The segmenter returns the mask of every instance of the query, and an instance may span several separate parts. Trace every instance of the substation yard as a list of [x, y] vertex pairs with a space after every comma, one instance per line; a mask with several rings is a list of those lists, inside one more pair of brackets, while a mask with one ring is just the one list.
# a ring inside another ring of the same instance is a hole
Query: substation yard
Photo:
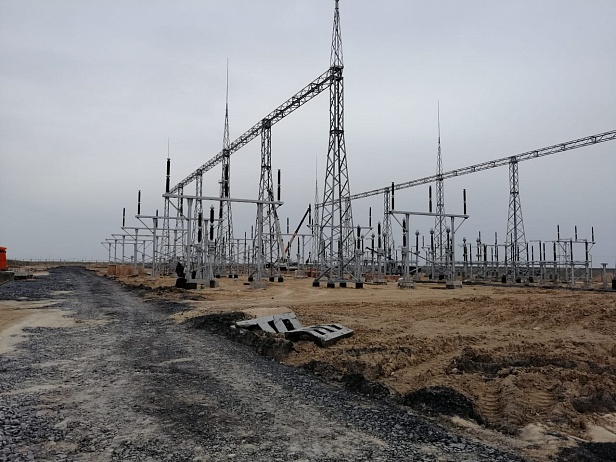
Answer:
[[[364, 289], [312, 288], [310, 279], [285, 278], [284, 283], [270, 283], [266, 290], [252, 290], [240, 280], [219, 278], [219, 288], [202, 290], [176, 289], [173, 278], [127, 277], [108, 278], [80, 268], [58, 268], [31, 281], [8, 283], [0, 289], [0, 461], [9, 460], [400, 460], [469, 461], [474, 460], [603, 461], [616, 459], [616, 292], [468, 285], [459, 290], [446, 290], [438, 283], [419, 284], [415, 290], [402, 290], [393, 285], [366, 285]], [[289, 311], [295, 312], [304, 325], [338, 322], [354, 330], [354, 335], [323, 349], [308, 341], [289, 342], [279, 335], [240, 331], [229, 327], [233, 320]]]
[[[532, 460], [553, 460], [561, 449], [582, 441], [609, 443], [612, 458], [616, 450], [616, 292], [569, 290], [563, 287], [542, 288], [489, 285], [466, 285], [460, 290], [446, 290], [443, 283], [419, 283], [416, 289], [399, 289], [395, 283], [342, 289], [312, 288], [310, 279], [285, 278], [284, 283], [269, 283], [267, 290], [252, 290], [240, 280], [219, 278], [219, 288], [196, 291], [168, 290], [164, 286], [173, 286], [174, 278], [121, 278], [124, 283], [159, 288], [146, 293], [148, 297], [185, 301], [192, 309], [174, 315], [175, 321], [180, 322], [210, 314], [242, 312], [251, 317], [293, 311], [304, 325], [338, 322], [354, 330], [354, 335], [324, 349], [309, 341], [294, 342], [291, 352], [270, 350], [280, 361], [376, 396], [390, 396], [428, 415], [439, 416], [481, 439], [503, 443]], [[220, 318], [229, 325], [233, 316]], [[605, 460], [600, 458], [577, 459], [571, 460]]]

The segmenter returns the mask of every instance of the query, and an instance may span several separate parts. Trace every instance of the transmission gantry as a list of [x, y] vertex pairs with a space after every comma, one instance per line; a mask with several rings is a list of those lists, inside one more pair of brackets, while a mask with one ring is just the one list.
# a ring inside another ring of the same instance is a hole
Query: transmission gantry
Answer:
[[319, 242], [319, 253], [318, 257], [320, 272], [312, 284], [318, 287], [320, 278], [327, 276], [327, 287], [334, 287], [336, 282], [345, 287], [345, 274], [349, 275], [355, 279], [349, 268], [350, 264], [354, 258], [354, 246], [353, 225], [344, 131], [344, 96], [343, 73], [343, 57], [338, 0], [336, 0], [335, 7], [330, 64], [331, 83], [330, 88], [330, 130], [324, 187], [323, 204], [321, 211]]

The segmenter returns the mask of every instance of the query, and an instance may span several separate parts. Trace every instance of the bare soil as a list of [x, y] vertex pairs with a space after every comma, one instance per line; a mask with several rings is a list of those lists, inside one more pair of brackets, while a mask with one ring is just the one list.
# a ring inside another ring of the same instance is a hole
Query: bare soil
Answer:
[[[21, 322], [22, 341], [0, 357], [0, 462], [51, 461], [185, 461], [324, 462], [417, 460], [439, 462], [471, 461], [522, 462], [518, 453], [498, 442], [486, 443], [426, 417], [392, 400], [367, 397], [267, 358], [269, 349], [257, 354], [252, 349], [217, 334], [215, 326], [227, 327], [233, 318], [247, 316], [242, 311], [180, 316], [209, 301], [185, 302], [186, 297], [199, 298], [209, 294], [121, 285], [79, 267], [51, 269], [48, 276], [1, 285], [0, 300], [10, 301], [0, 315], [6, 322], [0, 330], [0, 338], [13, 337], [15, 326]], [[31, 312], [56, 310], [60, 313], [45, 313], [45, 317], [71, 323], [62, 327], [28, 327]], [[288, 345], [285, 340], [253, 334], [254, 346], [271, 345], [273, 353]], [[247, 293], [240, 290], [232, 294], [264, 299], [250, 308], [263, 309], [276, 290]], [[348, 384], [366, 384], [360, 373], [346, 376]], [[14, 311], [25, 311], [24, 316], [16, 319]], [[42, 307], [51, 300], [56, 303], [50, 307]]]
[[355, 330], [354, 336], [323, 349], [308, 341], [294, 343], [293, 350], [282, 359], [284, 363], [335, 379], [356, 375], [370, 384], [374, 393], [386, 392], [410, 406], [432, 415], [451, 415], [450, 421], [474, 435], [488, 440], [504, 442], [533, 460], [550, 460], [565, 448], [581, 443], [616, 443], [616, 292], [476, 285], [466, 285], [460, 290], [445, 290], [443, 285], [432, 283], [419, 284], [415, 290], [398, 289], [395, 285], [366, 285], [362, 290], [313, 288], [310, 279], [286, 278], [284, 283], [270, 283], [266, 290], [252, 290], [240, 280], [220, 279], [218, 288], [195, 291], [185, 291], [173, 288], [174, 278], [121, 278], [124, 283], [144, 288], [144, 297], [183, 301], [193, 308], [173, 315], [177, 322], [212, 313], [240, 311], [255, 316], [290, 310], [296, 313], [304, 325], [332, 322], [340, 323]]

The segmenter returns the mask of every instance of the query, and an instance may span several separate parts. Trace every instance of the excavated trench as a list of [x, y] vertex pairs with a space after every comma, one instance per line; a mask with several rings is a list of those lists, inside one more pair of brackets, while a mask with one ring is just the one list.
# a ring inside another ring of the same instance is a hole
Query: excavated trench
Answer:
[[[299, 367], [302, 371], [353, 392], [379, 399], [390, 399], [425, 415], [434, 417], [445, 416], [457, 416], [500, 431], [515, 434], [516, 430], [506, 429], [494, 424], [480, 412], [478, 405], [469, 397], [450, 387], [444, 386], [436, 386], [426, 387], [404, 394], [397, 393], [378, 381], [366, 378], [360, 366], [354, 371], [343, 372], [331, 364], [313, 359]], [[202, 329], [226, 337], [253, 348], [262, 355], [281, 361], [294, 350], [294, 343], [287, 340], [280, 334], [271, 334], [256, 330], [249, 331], [232, 327], [235, 322], [249, 318], [244, 312], [230, 312], [204, 315], [192, 318], [186, 322], [191, 328]], [[451, 362], [447, 369], [480, 374], [494, 379], [501, 371], [514, 368], [529, 368], [554, 367], [573, 370], [581, 365], [577, 362], [569, 359], [536, 354], [527, 356], [499, 358], [469, 350]], [[606, 462], [616, 460], [616, 443], [601, 443], [581, 442], [575, 446], [561, 449], [558, 455], [558, 462]], [[599, 392], [596, 394], [578, 398], [571, 403], [577, 411], [582, 413], [595, 412], [607, 413], [616, 411], [616, 393]], [[602, 367], [591, 362], [585, 362], [583, 366], [594, 373], [614, 374], [613, 368]], [[368, 347], [372, 353], [382, 347]], [[357, 351], [358, 356], [363, 352]]]

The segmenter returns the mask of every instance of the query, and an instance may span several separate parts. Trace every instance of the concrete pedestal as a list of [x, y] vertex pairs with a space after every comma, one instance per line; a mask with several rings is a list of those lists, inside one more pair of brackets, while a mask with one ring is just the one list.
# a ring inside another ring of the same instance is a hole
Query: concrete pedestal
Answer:
[[250, 284], [251, 289], [263, 289], [267, 288], [267, 283], [264, 281], [257, 281], [253, 280]]

